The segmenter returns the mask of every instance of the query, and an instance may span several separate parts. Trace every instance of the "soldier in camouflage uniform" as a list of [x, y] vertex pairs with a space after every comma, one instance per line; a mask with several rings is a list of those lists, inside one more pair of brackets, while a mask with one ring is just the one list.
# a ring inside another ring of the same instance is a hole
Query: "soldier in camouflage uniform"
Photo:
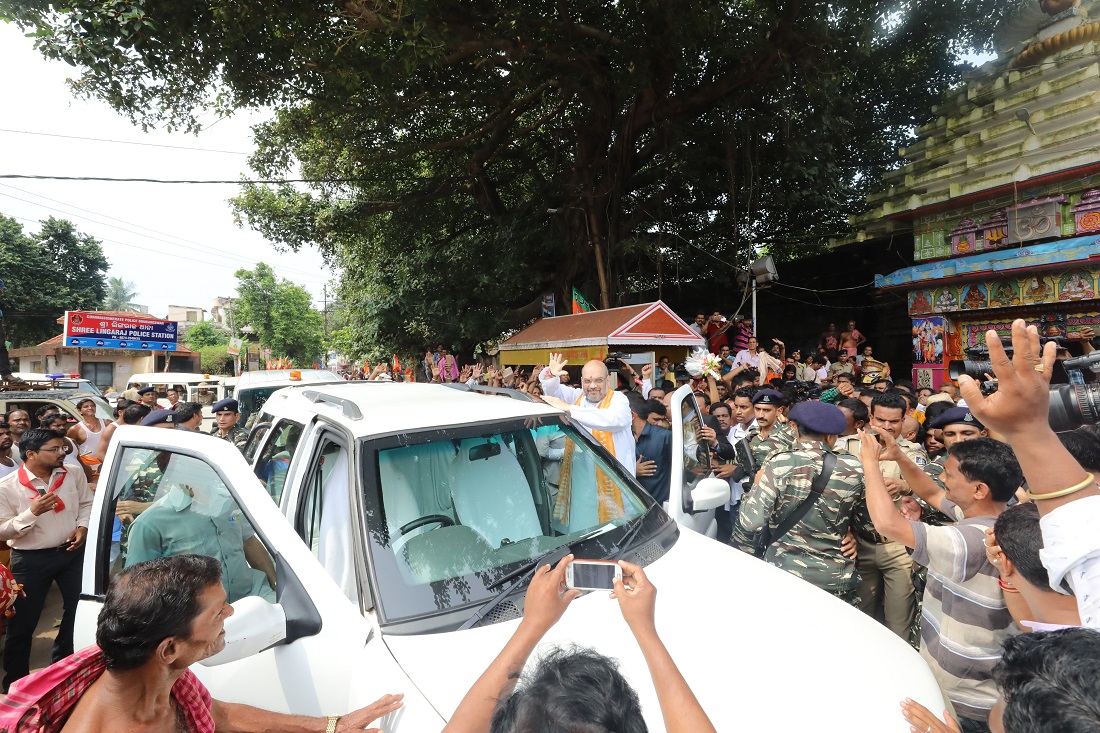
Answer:
[[[780, 409], [787, 403], [781, 392], [771, 389], [764, 389], [757, 392], [752, 399], [756, 417], [756, 421], [745, 437], [758, 472], [772, 454], [790, 448], [794, 442], [794, 432], [789, 424], [779, 422]], [[738, 549], [751, 554], [754, 550], [753, 537], [742, 528], [739, 522], [734, 522], [731, 538], [731, 544]], [[751, 488], [746, 494], [751, 493]]]
[[840, 409], [825, 402], [801, 402], [792, 409], [791, 420], [797, 427], [797, 439], [793, 446], [775, 453], [768, 459], [752, 492], [743, 500], [739, 520], [742, 528], [748, 535], [758, 531], [766, 525], [773, 531], [808, 498], [814, 480], [821, 471], [825, 452], [837, 453], [837, 461], [822, 494], [787, 534], [775, 540], [766, 551], [764, 560], [854, 605], [858, 605], [856, 561], [843, 555], [841, 544], [848, 531], [853, 509], [864, 497], [863, 475], [858, 458], [833, 449], [838, 435], [845, 430], [847, 421]]
[[210, 433], [216, 437], [232, 442], [243, 454], [249, 434], [247, 430], [237, 424], [240, 415], [238, 403], [236, 399], [226, 398], [213, 405], [212, 409], [217, 423]]
[[[886, 626], [903, 639], [909, 640], [916, 615], [916, 592], [912, 578], [912, 562], [906, 546], [889, 540], [876, 532], [865, 502], [861, 500], [854, 510], [853, 531], [857, 538], [860, 608], [873, 617], [882, 616]], [[871, 408], [871, 425], [874, 431], [887, 433], [893, 437], [903, 452], [912, 462], [921, 467], [929, 463], [922, 447], [899, 437], [909, 403], [898, 394], [883, 393], [874, 397]], [[895, 499], [895, 505], [900, 507], [902, 496], [913, 493], [904, 480], [897, 462], [881, 461], [880, 466], [887, 485]], [[859, 458], [859, 436], [848, 436], [843, 443], [843, 450]]]

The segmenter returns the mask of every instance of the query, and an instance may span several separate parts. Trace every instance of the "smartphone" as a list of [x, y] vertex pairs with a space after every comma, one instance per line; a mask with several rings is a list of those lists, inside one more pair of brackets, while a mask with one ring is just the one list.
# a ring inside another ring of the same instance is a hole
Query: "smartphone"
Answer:
[[566, 567], [566, 584], [569, 589], [590, 590], [614, 590], [614, 579], [621, 579], [622, 575], [621, 567], [612, 561], [575, 560]]
[[511, 366], [504, 368], [502, 374], [503, 378], [507, 378], [512, 376], [514, 372]]

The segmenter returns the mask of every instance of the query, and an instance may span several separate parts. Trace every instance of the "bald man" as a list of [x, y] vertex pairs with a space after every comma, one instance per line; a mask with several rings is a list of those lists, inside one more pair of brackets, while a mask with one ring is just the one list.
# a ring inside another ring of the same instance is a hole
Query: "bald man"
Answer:
[[573, 419], [612, 452], [629, 474], [635, 475], [635, 440], [632, 430], [632, 416], [628, 401], [625, 394], [611, 390], [608, 368], [601, 360], [588, 361], [581, 370], [581, 389], [560, 384], [560, 377], [565, 371], [566, 360], [559, 354], [550, 354], [549, 366], [540, 374], [544, 402], [568, 412]]

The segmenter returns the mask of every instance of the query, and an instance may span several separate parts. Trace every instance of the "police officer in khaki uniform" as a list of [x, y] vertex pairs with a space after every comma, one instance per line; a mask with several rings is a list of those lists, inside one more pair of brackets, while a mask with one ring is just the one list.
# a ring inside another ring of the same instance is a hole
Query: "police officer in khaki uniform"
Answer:
[[[861, 610], [878, 618], [880, 606], [884, 624], [900, 637], [908, 641], [916, 610], [916, 594], [912, 579], [912, 561], [904, 545], [888, 540], [875, 530], [864, 500], [858, 503], [853, 516], [853, 531], [857, 537], [858, 551], [857, 568], [860, 575], [858, 590]], [[927, 462], [927, 456], [918, 444], [899, 438], [908, 405], [904, 398], [897, 394], [881, 393], [872, 399], [870, 423], [872, 430], [889, 433], [912, 461], [922, 468]], [[910, 494], [911, 490], [902, 478], [900, 469], [895, 461], [883, 461], [880, 465], [883, 476], [896, 504], [900, 506], [901, 497]], [[843, 439], [843, 448], [857, 458], [859, 454], [859, 440], [856, 435]]]

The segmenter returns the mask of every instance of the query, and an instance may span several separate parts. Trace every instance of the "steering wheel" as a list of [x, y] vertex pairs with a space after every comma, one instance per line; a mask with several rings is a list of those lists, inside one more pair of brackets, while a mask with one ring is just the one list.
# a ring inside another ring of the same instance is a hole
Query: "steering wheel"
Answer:
[[412, 520], [399, 528], [400, 535], [403, 535], [415, 529], [429, 524], [438, 523], [442, 526], [452, 526], [455, 524], [454, 520], [445, 515], [437, 514], [431, 514]]

